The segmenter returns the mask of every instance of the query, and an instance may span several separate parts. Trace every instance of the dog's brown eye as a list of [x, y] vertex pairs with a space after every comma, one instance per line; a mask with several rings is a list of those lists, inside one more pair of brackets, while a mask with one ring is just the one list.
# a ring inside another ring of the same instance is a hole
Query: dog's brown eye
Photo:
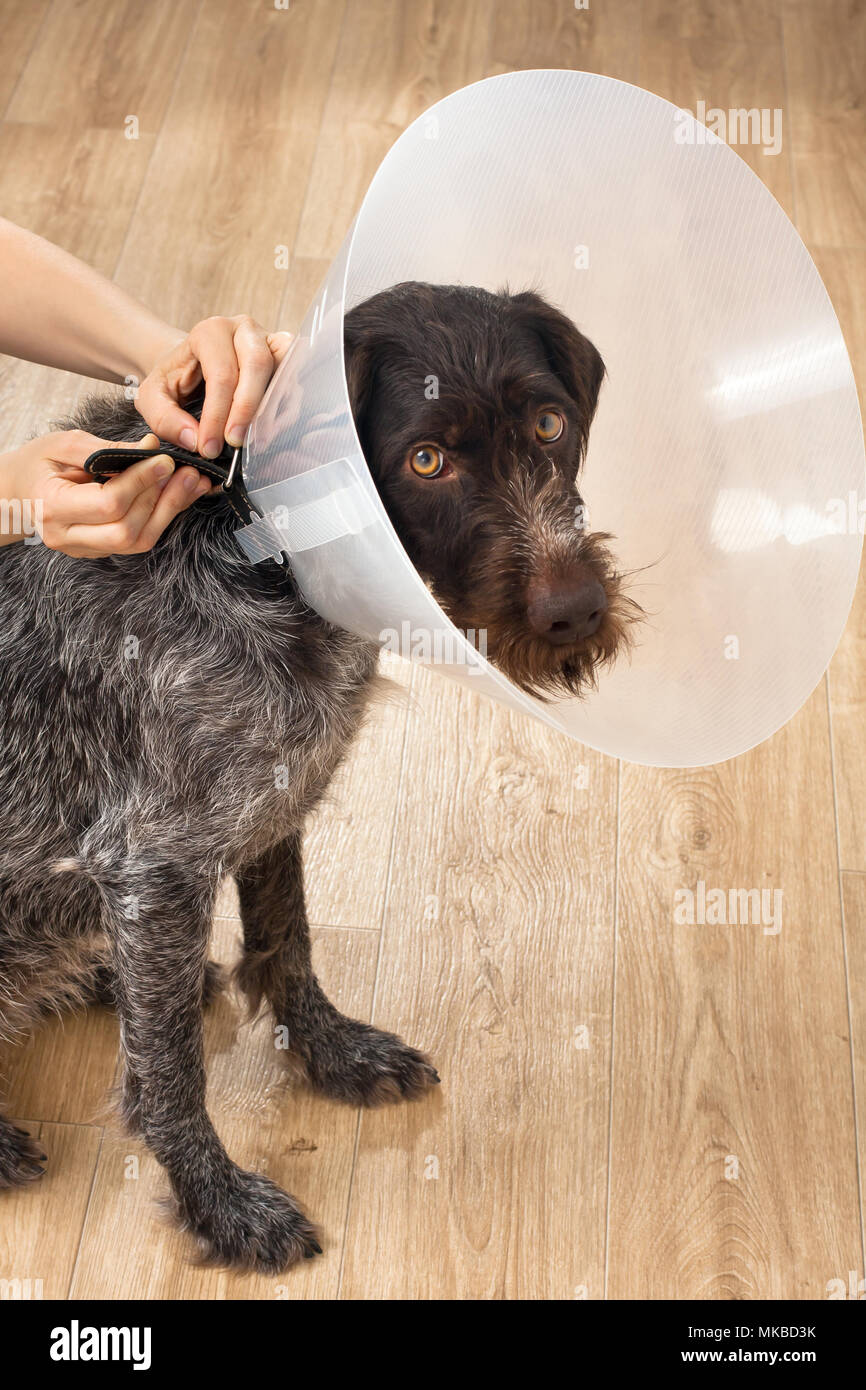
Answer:
[[564, 419], [557, 411], [545, 410], [538, 415], [535, 428], [538, 439], [543, 442], [550, 443], [559, 438], [564, 428]]
[[412, 450], [409, 456], [409, 463], [415, 473], [419, 476], [425, 478], [433, 478], [442, 473], [445, 467], [445, 460], [441, 450], [432, 445], [423, 445]]

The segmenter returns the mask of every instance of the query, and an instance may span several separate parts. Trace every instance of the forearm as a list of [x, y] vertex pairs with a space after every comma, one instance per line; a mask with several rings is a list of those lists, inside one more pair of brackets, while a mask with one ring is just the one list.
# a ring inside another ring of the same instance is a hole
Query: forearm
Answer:
[[128, 378], [143, 379], [158, 360], [167, 354], [186, 335], [157, 318], [144, 306], [87, 265], [52, 244], [0, 218], [0, 352], [108, 381], [122, 382]]

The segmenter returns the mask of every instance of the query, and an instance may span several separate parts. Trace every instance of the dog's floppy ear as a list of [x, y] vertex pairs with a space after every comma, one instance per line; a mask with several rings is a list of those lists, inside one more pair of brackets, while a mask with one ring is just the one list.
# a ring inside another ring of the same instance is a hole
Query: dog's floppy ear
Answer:
[[371, 300], [357, 306], [347, 314], [344, 323], [344, 354], [345, 372], [351, 409], [359, 435], [363, 444], [367, 410], [370, 405], [373, 392], [377, 359], [381, 347], [382, 330], [381, 317]]
[[600, 354], [591, 341], [581, 333], [569, 318], [531, 290], [508, 296], [515, 307], [517, 322], [533, 331], [540, 340], [552, 370], [561, 380], [579, 408], [581, 420], [581, 457], [585, 451], [589, 428], [596, 409], [600, 390], [606, 369]]
[[373, 353], [370, 347], [363, 342], [362, 335], [351, 333], [347, 324], [344, 333], [345, 372], [350, 403], [356, 425], [360, 431], [365, 413], [371, 398], [374, 371], [373, 364]]

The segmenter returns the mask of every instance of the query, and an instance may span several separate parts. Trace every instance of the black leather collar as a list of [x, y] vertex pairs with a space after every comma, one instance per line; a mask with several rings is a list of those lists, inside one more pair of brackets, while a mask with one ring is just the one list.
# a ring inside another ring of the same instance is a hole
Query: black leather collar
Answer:
[[[129, 447], [104, 447], [93, 452], [84, 463], [85, 471], [101, 480], [120, 473], [136, 462], [163, 454], [171, 458], [176, 464], [193, 466], [217, 486], [243, 524], [248, 524], [255, 515], [261, 515], [248, 495], [243, 482], [241, 466], [241, 450], [225, 444], [218, 458], [210, 459], [184, 449], [178, 445], [161, 440], [155, 448]], [[213, 493], [200, 500], [208, 501]]]

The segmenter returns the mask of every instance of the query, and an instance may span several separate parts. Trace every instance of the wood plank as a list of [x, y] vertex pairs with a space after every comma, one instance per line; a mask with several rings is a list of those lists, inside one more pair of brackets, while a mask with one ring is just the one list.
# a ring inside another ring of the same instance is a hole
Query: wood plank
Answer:
[[[846, 947], [851, 1035], [859, 1152], [861, 1221], [866, 1200], [866, 1112], [863, 1107], [866, 1103], [866, 873], [842, 873], [843, 909]], [[855, 1266], [861, 1279], [866, 1273], [866, 1229], [863, 1233], [864, 1261]], [[848, 1283], [847, 1272], [838, 1275]]]
[[788, 132], [793, 146], [799, 229], [808, 243], [826, 246], [863, 246], [866, 220], [866, 164], [862, 158], [866, 137], [866, 108], [864, 104], [863, 55], [866, 50], [866, 9], [856, 0], [827, 0], [818, 7], [807, 0], [782, 0], [781, 9], [787, 72]]
[[[622, 785], [608, 1295], [613, 1298], [822, 1298], [827, 1279], [858, 1266], [860, 1238], [846, 992], [837, 875], [824, 684], [777, 737], [745, 756], [710, 769], [678, 771], [623, 767]], [[764, 925], [678, 925], [673, 914], [678, 890], [706, 888], [778, 890], [783, 894], [779, 934], [765, 933]]]
[[415, 686], [421, 708], [410, 715], [404, 783], [373, 1019], [433, 1055], [443, 1087], [415, 1105], [364, 1114], [353, 1186], [342, 1296], [349, 1298], [572, 1298], [578, 1288], [600, 1298], [603, 1280], [614, 883], [616, 764], [423, 670]]
[[790, 108], [790, 135], [798, 154], [843, 154], [860, 161], [866, 129], [866, 112], [863, 107], [863, 54], [866, 49], [866, 11], [858, 0], [823, 0], [819, 7], [808, 0], [780, 0], [780, 10], [787, 65]]
[[[794, 212], [789, 161], [785, 156], [786, 131], [784, 117], [785, 100], [784, 59], [781, 43], [755, 43], [710, 39], [660, 40], [651, 34], [645, 36], [641, 49], [639, 85], [696, 114], [702, 100], [708, 113], [713, 107], [728, 112], [739, 109], [768, 111], [767, 121], [779, 121], [773, 112], [782, 110], [781, 149], [778, 154], [765, 154], [763, 145], [733, 143], [738, 137], [729, 128], [729, 140], [738, 155], [751, 167], [793, 220]], [[771, 123], [766, 133], [771, 139], [775, 128]]]
[[642, 8], [644, 37], [648, 44], [658, 39], [715, 39], [739, 42], [777, 42], [781, 34], [777, 0], [681, 0], [673, 6], [666, 0], [643, 0]]
[[81, 380], [71, 374], [19, 361], [0, 354], [0, 450], [11, 450], [33, 437], [49, 430], [53, 420], [67, 415], [73, 408], [82, 388]]
[[[866, 566], [861, 565], [860, 577], [846, 628], [829, 669], [829, 684], [840, 865], [843, 869], [866, 869], [866, 780], [862, 774], [866, 763], [866, 616]], [[866, 417], [866, 255], [862, 250], [823, 248], [813, 249], [817, 265], [838, 314], [860, 389], [861, 410]]]
[[[381, 659], [381, 669], [395, 684], [394, 694], [374, 704], [355, 745], [329, 787], [326, 798], [309, 821], [304, 840], [304, 872], [309, 920], [316, 925], [379, 929], [397, 809], [403, 741], [410, 696], [411, 665], [386, 653]], [[216, 910], [221, 917], [238, 918], [237, 889], [232, 879], [222, 884]]]
[[4, 114], [36, 41], [41, 27], [50, 7], [50, 0], [32, 0], [28, 5], [22, 5], [19, 0], [0, 0], [0, 31], [3, 35], [3, 62], [0, 66], [0, 118]]
[[278, 267], [277, 247], [293, 248], [340, 24], [341, 4], [320, 0], [282, 10], [262, 6], [258, 0], [211, 0], [201, 8], [161, 131], [136, 218], [117, 275], [117, 281], [170, 321], [188, 325], [209, 314], [247, 312], [269, 327], [275, 326], [286, 273]]
[[853, 159], [842, 154], [801, 155], [794, 152], [793, 163], [797, 195], [798, 229], [810, 246], [863, 247], [866, 221], [866, 172], [862, 158]]
[[52, 4], [7, 110], [7, 118], [17, 122], [33, 122], [63, 130], [73, 111], [80, 124], [105, 127], [122, 139], [126, 116], [136, 115], [141, 133], [154, 133], [159, 130], [179, 65], [201, 0], [151, 0], [144, 6], [132, 0], [79, 0], [75, 3]]
[[416, 4], [413, 0], [367, 0], [346, 10], [295, 249], [298, 256], [334, 258], [378, 166], [392, 144], [411, 121], [444, 95], [486, 75], [485, 57], [494, 0], [444, 0], [434, 7]]
[[[119, 258], [155, 143], [151, 135], [130, 143], [119, 138], [115, 132], [75, 126], [71, 121], [63, 128], [0, 122], [0, 204], [6, 217], [65, 248], [111, 278]], [[52, 428], [55, 421], [68, 415], [82, 395], [91, 390], [110, 390], [106, 384], [0, 355], [0, 449], [13, 447]]]
[[327, 799], [312, 818], [304, 840], [305, 875], [309, 917], [313, 922], [337, 926], [380, 928], [385, 888], [397, 813], [404, 736], [408, 715], [412, 666], [397, 657], [382, 657], [381, 669], [395, 684], [394, 694], [371, 708], [368, 719], [348, 759], [328, 789]]
[[61, 128], [16, 124], [7, 120], [0, 125], [0, 202], [5, 217], [60, 245], [111, 278], [120, 256], [130, 220], [141, 190], [154, 145], [154, 136], [144, 136], [136, 141], [125, 141], [114, 132], [67, 123]]
[[615, 5], [589, 4], [585, 9], [553, 0], [534, 0], [533, 4], [497, 4], [494, 11], [487, 75], [519, 70], [550, 67], [569, 68], [598, 73], [630, 82], [637, 82], [642, 25], [640, 0], [621, 0]]
[[103, 1125], [108, 1117], [107, 1094], [115, 1076], [118, 1044], [117, 1018], [111, 1010], [94, 1007], [87, 1010], [48, 1019], [18, 1046], [0, 1048], [0, 1074], [4, 1079], [4, 1096], [9, 1107], [20, 1113], [36, 1115], [42, 1120]]
[[15, 1120], [44, 1144], [49, 1159], [44, 1177], [22, 1188], [0, 1193], [0, 1279], [30, 1281], [30, 1296], [46, 1299], [64, 1299], [67, 1295], [100, 1147], [102, 1129], [90, 1126], [41, 1123], [31, 1120]]
[[866, 666], [866, 564], [862, 563], [852, 609], [845, 630], [830, 667], [829, 682], [839, 843], [839, 862], [842, 869], [866, 870], [866, 780], [863, 775], [866, 757], [866, 694], [864, 690]]
[[326, 258], [308, 258], [295, 256], [291, 259], [286, 278], [286, 284], [281, 299], [279, 314], [276, 321], [280, 328], [297, 333], [309, 308], [330, 268], [331, 262]]
[[[193, 1243], [163, 1222], [155, 1203], [168, 1189], [164, 1173], [143, 1147], [112, 1126], [106, 1133], [72, 1289], [72, 1297], [295, 1299], [332, 1298], [336, 1294], [357, 1117], [357, 1112], [287, 1085], [284, 1064], [273, 1046], [273, 1019], [242, 1026], [239, 1012], [229, 999], [220, 998], [209, 1013], [207, 1027], [209, 1113], [235, 1162], [262, 1169], [296, 1196], [324, 1230], [324, 1255], [283, 1276], [240, 1275], [192, 1265]], [[342, 1010], [363, 1018], [369, 1018], [378, 942], [377, 932], [327, 931], [314, 934], [314, 961], [324, 987]], [[223, 960], [234, 959], [237, 922], [219, 922], [217, 956]]]

